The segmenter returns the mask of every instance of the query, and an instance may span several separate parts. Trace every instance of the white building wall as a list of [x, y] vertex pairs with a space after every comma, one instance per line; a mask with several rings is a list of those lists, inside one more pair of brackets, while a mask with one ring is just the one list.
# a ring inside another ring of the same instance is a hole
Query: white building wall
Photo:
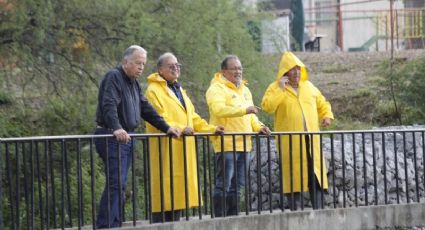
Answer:
[[[377, 22], [375, 17], [379, 12], [381, 10], [385, 10], [389, 11], [390, 7], [389, 1], [378, 1], [367, 3], [363, 3], [346, 5], [342, 5], [341, 9], [343, 12], [343, 25], [342, 23], [343, 31], [343, 50], [346, 51], [350, 48], [355, 48], [360, 47], [364, 44], [370, 39], [377, 34]], [[377, 47], [375, 44], [370, 46], [369, 50], [384, 50], [388, 47], [387, 45], [387, 41], [382, 39], [378, 41]], [[403, 5], [402, 1], [395, 1], [394, 9], [402, 9]], [[341, 4], [342, 3], [354, 2], [351, 0], [341, 0]], [[381, 26], [385, 26], [385, 21], [381, 21]]]

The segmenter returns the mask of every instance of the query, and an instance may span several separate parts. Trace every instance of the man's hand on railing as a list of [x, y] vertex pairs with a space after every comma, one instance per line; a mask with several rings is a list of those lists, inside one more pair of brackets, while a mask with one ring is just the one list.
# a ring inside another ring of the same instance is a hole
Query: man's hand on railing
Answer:
[[321, 123], [321, 126], [324, 127], [326, 127], [330, 125], [331, 123], [331, 119], [327, 117], [323, 118], [323, 119]]
[[271, 133], [270, 129], [266, 126], [264, 126], [260, 129], [259, 133], [267, 135], [270, 135]]
[[191, 127], [187, 127], [183, 129], [182, 134], [183, 135], [193, 135], [194, 133], [194, 129]]
[[220, 125], [219, 125], [216, 127], [215, 134], [223, 134], [225, 130], [224, 126]]
[[180, 137], [180, 132], [177, 128], [171, 127], [167, 130], [167, 134], [177, 138]]
[[123, 143], [128, 143], [131, 139], [131, 138], [127, 132], [123, 129], [118, 129], [114, 131], [113, 134], [116, 138], [118, 142]]

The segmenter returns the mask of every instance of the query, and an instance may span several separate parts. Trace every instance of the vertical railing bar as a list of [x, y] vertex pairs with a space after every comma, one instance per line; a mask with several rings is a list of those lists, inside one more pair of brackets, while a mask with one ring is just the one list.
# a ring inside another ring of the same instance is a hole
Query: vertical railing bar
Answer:
[[81, 161], [81, 154], [80, 141], [79, 137], [76, 141], [77, 161], [77, 186], [77, 192], [78, 212], [77, 217], [78, 225], [78, 229], [82, 229], [81, 228], [83, 225], [83, 208], [82, 199], [83, 201], [82, 192], [82, 177], [81, 166], [82, 168]]
[[[421, 132], [422, 136], [421, 134], [422, 138], [422, 153], [423, 165], [425, 165], [425, 132]], [[423, 174], [425, 178], [425, 168], [425, 167], [423, 167]], [[423, 187], [425, 190], [425, 179], [423, 181], [423, 185], [424, 187]]]
[[123, 204], [123, 197], [122, 190], [123, 186], [122, 175], [122, 154], [124, 154], [120, 151], [122, 150], [121, 145], [120, 143], [117, 143], [117, 154], [116, 152], [118, 159], [117, 165], [118, 167], [118, 209], [119, 223], [119, 227], [122, 227], [123, 217], [124, 219]]
[[68, 154], [66, 142], [65, 143], [65, 174], [66, 184], [67, 190], [66, 188], [67, 198], [67, 203], [68, 211], [69, 223], [72, 228], [73, 224], [72, 221], [71, 202], [71, 198], [70, 193], [71, 189], [70, 184], [70, 178], [69, 180], [70, 175], [68, 165]]
[[198, 198], [198, 207], [197, 207], [199, 219], [201, 220], [202, 218], [202, 205], [201, 198], [202, 200], [201, 194], [202, 192], [201, 187], [201, 183], [199, 173], [200, 175], [199, 166], [199, 152], [198, 147], [199, 149], [198, 139], [195, 135], [194, 138], [195, 142], [196, 160], [196, 170], [197, 180]]
[[[238, 200], [239, 192], [238, 173], [238, 169], [236, 157], [236, 139], [235, 135], [232, 135], [232, 143], [233, 149], [232, 153], [233, 159], [234, 175], [236, 183], [236, 215], [238, 215], [239, 211], [239, 198]], [[231, 181], [228, 183], [231, 184]], [[227, 198], [226, 201], [227, 203]]]
[[246, 135], [243, 135], [243, 152], [246, 153], [249, 160], [248, 161], [248, 165], [245, 165], [245, 172], [244, 170], [245, 178], [245, 214], [248, 215], [251, 207], [251, 186], [250, 167], [250, 155], [247, 151]]
[[331, 158], [332, 172], [332, 181], [334, 182], [333, 185], [333, 205], [335, 209], [336, 207], [336, 192], [335, 194], [336, 189], [335, 180], [335, 172], [334, 149], [334, 135], [332, 132], [330, 136], [331, 140]]
[[110, 179], [109, 168], [110, 168], [109, 161], [110, 152], [109, 149], [109, 138], [105, 138], [106, 154], [105, 166], [106, 178], [106, 189], [108, 201], [107, 204], [107, 225], [109, 229], [111, 226], [111, 220], [110, 216], [111, 212], [111, 204], [109, 201], [111, 200], [110, 193], [110, 182], [109, 177]]
[[320, 170], [321, 174], [320, 175], [321, 189], [320, 194], [321, 192], [321, 201], [320, 208], [324, 209], [324, 190], [325, 192], [324, 185], [324, 170], [325, 170], [323, 166], [324, 162], [323, 149], [323, 137], [321, 133], [319, 134], [320, 150]]
[[[300, 166], [300, 176], [299, 174], [300, 181], [300, 197], [299, 195], [300, 200], [301, 210], [304, 210], [304, 173], [303, 169], [304, 165], [303, 158], [304, 153], [303, 148], [303, 138], [305, 142], [305, 139], [302, 137], [304, 136], [300, 134], [298, 135], [299, 139], [299, 140], [300, 160], [299, 158]], [[307, 147], [307, 143], [305, 143], [306, 149], [306, 157], [308, 162], [308, 155], [307, 157], [308, 152]], [[308, 163], [307, 165], [307, 170], [308, 170]], [[309, 199], [312, 201], [312, 198]], [[308, 175], [308, 171], [307, 171], [307, 175]], [[306, 177], [309, 179], [308, 176]], [[313, 208], [313, 205], [312, 206]]]
[[374, 185], [374, 195], [375, 205], [378, 205], [378, 200], [377, 177], [376, 159], [375, 142], [375, 133], [372, 133], [372, 157], [373, 167]]
[[132, 216], [133, 228], [134, 226], [135, 228], [137, 219], [136, 215], [136, 187], [135, 178], [136, 174], [135, 169], [135, 152], [134, 145], [135, 147], [136, 138], [132, 137], [131, 138], [132, 147], [131, 150], [131, 170], [132, 168], [131, 174], [132, 182], [131, 180], [132, 190], [131, 194], [132, 204]]
[[151, 188], [152, 190], [151, 175], [150, 154], [149, 137], [148, 137], [144, 139], [143, 151], [144, 151], [146, 166], [145, 170], [146, 170], [144, 175], [148, 175], [146, 176], [148, 177], [145, 176], [145, 193], [147, 198], [145, 198], [146, 210], [146, 216], [148, 220], [149, 218], [149, 223], [152, 223], [152, 197]]
[[[269, 184], [269, 210], [271, 214], [273, 212], [272, 201], [272, 178], [271, 161], [271, 152], [270, 141], [270, 137], [268, 134], [266, 138], [267, 142], [267, 146], [268, 160], [268, 176]], [[258, 149], [257, 151], [259, 151]]]
[[258, 134], [255, 135], [256, 142], [256, 146], [257, 152], [256, 150], [257, 168], [257, 191], [258, 205], [257, 210], [258, 214], [261, 214], [262, 208], [262, 189], [261, 184], [262, 186], [261, 175], [261, 155], [259, 149], [260, 151], [260, 142]]
[[44, 229], [44, 217], [43, 212], [44, 214], [43, 208], [42, 189], [42, 184], [41, 177], [40, 166], [39, 153], [38, 142], [36, 142], [35, 145], [35, 152], [37, 168], [37, 182], [38, 186], [39, 202], [40, 221], [40, 225], [41, 229]]
[[341, 134], [341, 139], [342, 157], [342, 173], [343, 189], [343, 206], [345, 209], [346, 205], [346, 190], [345, 183], [346, 177], [345, 173], [346, 169], [345, 152], [345, 135], [343, 134]]
[[393, 138], [394, 148], [394, 154], [395, 168], [396, 186], [396, 190], [397, 204], [399, 204], [400, 203], [399, 188], [398, 168], [397, 144], [396, 139], [397, 141], [396, 134], [398, 133], [394, 132]]
[[2, 177], [3, 179], [3, 156], [2, 158], [3, 154], [2, 150], [3, 148], [3, 144], [0, 138], [0, 229], [4, 229], [3, 216], [3, 181]]
[[[17, 216], [16, 225], [17, 229], [20, 229], [20, 188], [20, 182], [19, 184], [20, 176], [20, 164], [19, 151], [18, 144], [19, 143], [15, 142], [15, 146], [16, 164], [16, 179], [15, 186], [16, 184], [15, 196], [16, 202], [15, 200], [16, 208], [16, 218]], [[12, 197], [11, 198], [12, 200]]]
[[50, 207], [49, 188], [49, 163], [48, 165], [49, 159], [49, 155], [48, 150], [49, 152], [48, 145], [48, 140], [45, 140], [44, 143], [45, 157], [44, 155], [45, 161], [44, 160], [45, 165], [45, 177], [46, 175], [45, 182], [45, 188], [46, 206], [46, 229], [50, 229]]
[[[213, 172], [215, 176], [215, 172], [214, 171], [212, 172], [211, 164], [212, 164], [214, 169], [215, 167], [215, 161], [214, 159], [212, 163], [211, 161], [210, 144], [210, 138], [211, 137], [207, 136], [207, 156], [208, 164], [207, 162], [208, 168], [208, 177], [209, 177], [208, 181], [210, 182], [209, 191], [211, 206], [210, 204], [211, 217], [214, 217], [213, 192], [212, 184], [216, 184], [212, 182], [212, 174]], [[214, 156], [215, 158], [215, 153]]]
[[185, 195], [185, 203], [186, 211], [185, 209], [186, 215], [186, 219], [188, 222], [189, 218], [189, 201], [188, 180], [188, 171], [187, 166], [188, 168], [187, 157], [187, 147], [186, 136], [183, 136], [183, 147], [184, 165], [184, 177]]
[[31, 219], [31, 228], [34, 229], [35, 225], [35, 196], [35, 185], [34, 164], [34, 156], [33, 152], [35, 152], [34, 149], [34, 141], [32, 140], [30, 144], [30, 168], [31, 172], [30, 189], [31, 190], [30, 192], [31, 198], [30, 196], [31, 204], [31, 215], [30, 213]]
[[409, 203], [410, 203], [409, 196], [409, 188], [408, 184], [409, 178], [408, 178], [407, 157], [407, 153], [406, 132], [404, 131], [402, 132], [403, 144], [403, 152], [404, 162], [405, 180], [406, 198], [406, 202]]
[[96, 183], [94, 170], [93, 143], [93, 136], [89, 141], [89, 153], [90, 161], [91, 181], [91, 198], [92, 222], [92, 229], [96, 229], [96, 201], [95, 203], [96, 195], [95, 197]]
[[418, 203], [420, 199], [419, 190], [419, 181], [418, 177], [417, 160], [416, 142], [416, 137], [415, 132], [412, 132], [413, 142], [413, 147], [414, 165], [415, 183], [416, 199]]
[[173, 148], [172, 139], [170, 136], [168, 139], [169, 153], [168, 151], [169, 155], [170, 163], [169, 162], [170, 170], [170, 185], [171, 201], [171, 205], [172, 219], [174, 222], [175, 217], [174, 202], [174, 172], [173, 167], [174, 163], [173, 156]]
[[[6, 165], [5, 163], [7, 175], [8, 179], [7, 180], [9, 183], [9, 196], [10, 206], [11, 220], [13, 221], [10, 221], [11, 226], [9, 227], [12, 229], [17, 229], [16, 224], [17, 222], [15, 218], [15, 214], [13, 200], [13, 190], [12, 171], [9, 166], [8, 162], [10, 162], [10, 158], [9, 153], [10, 155], [9, 148], [9, 143], [5, 143], [6, 161]], [[18, 216], [17, 219], [19, 218]]]
[[387, 183], [387, 179], [386, 162], [386, 144], [385, 146], [386, 140], [384, 132], [381, 133], [382, 138], [382, 142], [383, 156], [383, 165], [384, 183], [384, 196], [385, 204], [388, 204], [388, 200]]
[[[26, 162], [27, 162], [26, 155], [25, 146], [25, 142], [22, 142], [22, 146], [23, 164], [24, 182], [24, 192], [25, 200], [26, 212], [26, 216], [27, 224], [28, 228], [31, 228], [30, 221], [30, 207], [28, 195], [28, 182], [27, 177], [28, 177], [27, 173], [27, 169]], [[0, 193], [1, 195], [1, 191]]]
[[52, 145], [52, 142], [49, 142], [49, 146], [50, 164], [51, 183], [52, 189], [52, 197], [53, 215], [53, 226], [56, 230], [57, 226], [57, 222], [56, 218], [57, 216], [56, 195], [55, 176], [54, 170]]
[[[224, 216], [226, 216], [227, 205], [225, 201], [226, 201], [226, 187], [225, 189], [226, 181], [226, 176], [225, 163], [224, 146], [224, 136], [222, 135], [220, 136], [221, 140], [221, 155], [222, 163], [221, 161], [223, 172], [223, 179], [222, 183], [223, 187], [222, 192], [222, 197], [221, 201], [222, 205], [222, 211], [221, 215]], [[217, 163], [219, 163], [218, 161]]]
[[355, 207], [358, 207], [358, 199], [357, 182], [357, 166], [356, 161], [357, 163], [356, 150], [356, 133], [354, 133], [352, 134], [353, 144], [353, 160], [354, 184], [355, 203]]
[[363, 171], [364, 183], [365, 201], [365, 206], [368, 206], [368, 199], [367, 176], [367, 172], [366, 163], [367, 159], [366, 159], [365, 142], [365, 133], [363, 132], [361, 133], [362, 139], [362, 145], [363, 163]]
[[[65, 177], [65, 140], [63, 139], [61, 139], [61, 158], [62, 162], [61, 173], [61, 229], [65, 229], [65, 224], [66, 226], [65, 219]], [[33, 144], [31, 141], [31, 145]]]
[[282, 161], [283, 163], [282, 156], [283, 158], [282, 151], [283, 147], [281, 144], [282, 142], [281, 137], [281, 133], [280, 135], [279, 133], [277, 142], [278, 141], [277, 145], [278, 149], [278, 158], [279, 172], [278, 176], [279, 184], [280, 192], [279, 190], [280, 202], [280, 207], [282, 212], [284, 212], [285, 206], [284, 208], [284, 203], [283, 190], [284, 192], [283, 185], [283, 166]]
[[[208, 201], [208, 186], [207, 173], [209, 170], [209, 168], [207, 168], [207, 164], [208, 158], [207, 160], [206, 145], [206, 140], [205, 136], [203, 136], [201, 137], [202, 143], [202, 147], [203, 165], [203, 194], [205, 203], [204, 208], [204, 212], [206, 216], [208, 213], [208, 206], [209, 208]], [[201, 207], [201, 205], [199, 206]], [[200, 209], [201, 212], [201, 208]]]
[[165, 222], [164, 203], [164, 197], [163, 172], [163, 159], [162, 152], [161, 137], [158, 136], [157, 139], [158, 139], [159, 161], [159, 165], [160, 183], [160, 206], [161, 218], [161, 222]]
[[290, 186], [291, 206], [291, 210], [294, 209], [295, 209], [296, 201], [295, 203], [294, 188], [293, 171], [293, 163], [294, 165], [293, 158], [293, 138], [292, 134], [289, 134], [289, 159], [290, 165], [289, 163], [290, 171]]
[[[312, 170], [312, 172], [310, 173], [313, 177], [311, 182], [310, 183], [312, 186], [312, 188], [311, 188], [314, 200], [314, 204], [313, 205], [313, 200], [311, 197], [310, 202], [312, 204], [312, 209], [318, 209], [319, 204], [317, 202], [317, 192], [318, 192], [316, 188], [317, 188], [316, 182], [317, 182], [318, 178], [317, 177], [315, 173], [315, 163], [314, 156], [315, 158], [314, 147], [314, 135], [312, 134], [307, 134], [309, 143], [309, 149], [311, 160], [311, 167], [308, 167], [308, 170]], [[307, 140], [305, 140], [306, 142], [307, 144]], [[306, 152], [307, 154], [309, 153], [307, 152]]]
[[266, 137], [267, 143], [267, 164], [268, 168], [269, 192], [269, 209], [270, 213], [273, 213], [273, 209], [272, 204], [273, 206], [272, 198], [272, 194], [273, 190], [272, 185], [272, 172], [271, 161], [270, 144], [270, 136], [268, 136]]

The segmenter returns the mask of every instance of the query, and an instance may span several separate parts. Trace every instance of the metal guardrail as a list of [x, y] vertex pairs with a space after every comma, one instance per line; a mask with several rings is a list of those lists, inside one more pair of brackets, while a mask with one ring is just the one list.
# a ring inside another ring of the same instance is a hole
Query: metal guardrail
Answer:
[[[281, 175], [282, 169], [280, 162], [282, 151], [274, 145], [274, 141], [286, 137], [302, 140], [306, 136], [319, 136], [321, 145], [320, 155], [325, 157], [329, 174], [329, 194], [321, 201], [324, 208], [331, 208], [389, 204], [389, 194], [395, 192], [388, 189], [387, 184], [394, 177], [396, 185], [396, 203], [422, 202], [424, 198], [425, 177], [425, 145], [424, 141], [425, 129], [407, 129], [403, 130], [373, 130], [306, 132], [274, 132], [271, 137], [252, 133], [227, 133], [222, 136], [243, 136], [243, 139], [252, 138], [256, 151], [256, 158], [246, 176], [248, 182], [242, 197], [238, 202], [237, 215], [252, 215], [252, 211], [264, 211], [263, 207], [259, 202], [254, 208], [252, 195], [261, 200], [262, 195], [268, 197], [268, 209], [273, 213], [277, 208], [285, 212], [290, 205], [284, 200], [282, 180], [278, 179], [279, 202], [277, 207], [272, 205], [272, 174]], [[104, 165], [94, 149], [94, 140], [99, 139], [108, 140], [112, 135], [76, 135], [72, 136], [55, 136], [12, 138], [0, 138], [0, 229], [50, 229], [75, 227], [79, 229], [86, 225], [91, 225], [94, 230], [98, 203], [103, 187], [107, 182], [103, 174]], [[123, 221], [132, 221], [134, 227], [139, 220], [148, 220], [152, 222], [151, 210], [152, 206], [150, 190], [151, 180], [162, 180], [162, 178], [150, 178], [149, 156], [158, 153], [149, 152], [149, 139], [170, 138], [163, 134], [131, 134], [137, 142], [129, 177], [126, 194], [119, 195], [122, 206], [121, 214]], [[195, 137], [199, 200], [198, 207], [185, 209], [183, 213], [186, 220], [194, 216], [201, 219], [206, 216], [214, 218], [214, 209], [212, 203], [215, 168], [215, 154], [212, 150], [210, 140], [214, 135], [197, 133]], [[348, 192], [343, 189], [348, 172], [353, 173], [354, 181], [354, 202], [348, 203]], [[395, 175], [387, 175], [386, 161], [389, 155], [395, 156]], [[372, 145], [373, 162], [366, 160], [366, 145]], [[354, 160], [354, 173], [345, 165], [346, 159], [350, 155]], [[342, 174], [343, 186], [336, 184], [335, 174], [339, 169]], [[377, 173], [383, 174], [384, 191], [378, 191], [379, 179]], [[383, 157], [378, 164], [376, 157], [377, 146], [381, 146], [379, 151]], [[266, 194], [262, 191], [263, 180], [269, 181]], [[251, 185], [254, 181], [259, 189], [253, 193]], [[273, 161], [279, 165], [276, 172], [272, 172]], [[301, 209], [307, 207], [301, 195], [300, 199]], [[406, 150], [407, 142], [414, 146], [412, 150]], [[341, 159], [342, 165], [335, 166], [336, 158]], [[407, 169], [408, 161], [413, 162], [414, 168]], [[409, 187], [408, 180], [415, 180], [414, 187]], [[365, 178], [372, 173], [374, 179], [370, 182]], [[372, 138], [371, 144], [364, 140], [366, 135]], [[406, 198], [402, 200], [399, 195], [403, 190]], [[396, 162], [400, 153], [404, 162]], [[267, 156], [265, 162], [260, 161], [262, 155]], [[262, 176], [258, 173], [252, 175], [253, 171], [266, 173]], [[384, 197], [383, 201], [379, 201], [378, 194]], [[372, 185], [373, 191], [368, 191], [368, 185]], [[326, 145], [331, 147], [327, 150], [321, 149]], [[161, 203], [164, 198], [167, 194], [161, 194]], [[336, 141], [343, 146], [335, 147]], [[185, 171], [185, 178], [191, 176]], [[274, 161], [271, 154], [276, 154]], [[405, 175], [398, 175], [402, 170]], [[356, 145], [356, 139], [361, 143]], [[336, 190], [343, 191], [337, 194]]]

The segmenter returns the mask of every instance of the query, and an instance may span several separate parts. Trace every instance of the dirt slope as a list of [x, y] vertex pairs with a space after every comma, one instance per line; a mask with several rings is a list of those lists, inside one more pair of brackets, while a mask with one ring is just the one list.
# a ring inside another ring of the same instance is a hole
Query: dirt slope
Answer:
[[[378, 67], [384, 60], [388, 60], [391, 56], [391, 52], [366, 52], [344, 53], [295, 53], [306, 65], [309, 71], [309, 78], [321, 91], [331, 103], [336, 116], [343, 114], [348, 114], [353, 117], [358, 119], [359, 121], [372, 122], [373, 113], [377, 110], [373, 102], [369, 102], [367, 96], [373, 87], [377, 87], [375, 80], [378, 73]], [[421, 57], [425, 57], [425, 50], [408, 50], [406, 51], [398, 51], [394, 52], [394, 58], [407, 60], [407, 61]]]

